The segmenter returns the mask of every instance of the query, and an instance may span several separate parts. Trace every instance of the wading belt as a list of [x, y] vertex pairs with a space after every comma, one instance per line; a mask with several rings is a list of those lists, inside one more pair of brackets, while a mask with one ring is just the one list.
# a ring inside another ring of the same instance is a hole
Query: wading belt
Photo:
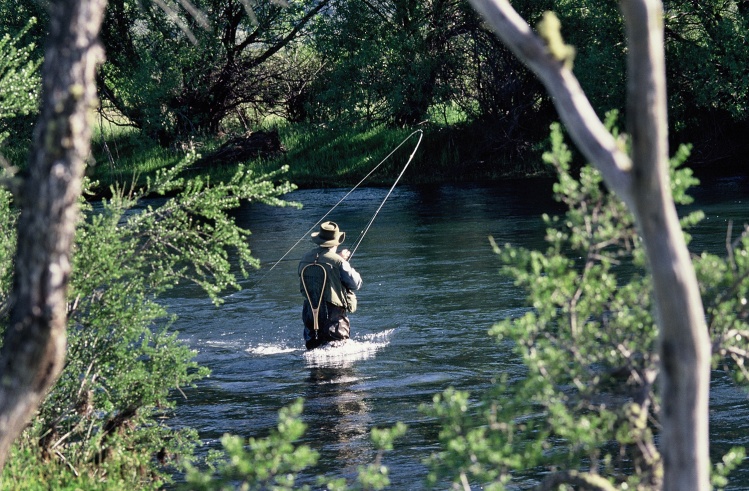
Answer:
[[[314, 325], [315, 339], [318, 338], [319, 323], [318, 319], [319, 311], [323, 301], [325, 288], [327, 280], [327, 272], [324, 266], [317, 262], [319, 254], [313, 263], [306, 265], [302, 270], [300, 274], [301, 282], [307, 299], [311, 308], [314, 320]], [[313, 301], [313, 294], [317, 293], [317, 301]], [[308, 281], [312, 290], [311, 294], [308, 286]], [[322, 270], [322, 275], [320, 275], [318, 269]]]

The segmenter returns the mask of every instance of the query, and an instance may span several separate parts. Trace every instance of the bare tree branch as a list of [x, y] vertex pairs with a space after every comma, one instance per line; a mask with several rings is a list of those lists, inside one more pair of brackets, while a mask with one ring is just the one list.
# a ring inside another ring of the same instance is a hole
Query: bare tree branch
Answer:
[[581, 473], [574, 471], [561, 471], [550, 474], [544, 478], [541, 484], [534, 489], [537, 491], [551, 491], [556, 490], [563, 485], [569, 485], [578, 490], [585, 491], [613, 491], [617, 488], [602, 477], [594, 474], [585, 473]]
[[511, 51], [537, 75], [552, 97], [561, 118], [574, 141], [589, 161], [596, 163], [608, 185], [620, 195], [625, 202], [629, 202], [631, 183], [631, 161], [599, 119], [571, 70], [564, 66], [564, 62], [554, 57], [543, 40], [536, 36], [528, 25], [515, 11], [507, 0], [470, 0], [475, 8], [487, 19], [498, 35]]
[[663, 402], [661, 422], [663, 428], [661, 446], [664, 458], [664, 490], [709, 489], [709, 464], [708, 405], [711, 349], [699, 287], [672, 197], [668, 173], [668, 133], [666, 112], [665, 59], [663, 39], [663, 10], [659, 0], [625, 0], [621, 3], [626, 25], [629, 50], [628, 63], [628, 130], [632, 136], [633, 172], [633, 211], [641, 233], [653, 279], [661, 355], [660, 394]]
[[662, 452], [664, 457], [664, 490], [709, 490], [708, 421], [708, 398], [710, 367], [710, 342], [697, 282], [671, 194], [668, 173], [667, 127], [662, 3], [658, 0], [622, 0], [621, 4], [626, 23], [628, 44], [628, 114], [633, 156], [631, 161], [598, 119], [569, 68], [568, 50], [561, 39], [558, 25], [548, 24], [542, 34], [546, 43], [537, 37], [506, 0], [470, 0], [476, 9], [485, 17], [508, 47], [538, 75], [553, 98], [562, 120], [581, 151], [601, 172], [606, 183], [630, 207], [643, 240], [653, 281], [660, 340]]

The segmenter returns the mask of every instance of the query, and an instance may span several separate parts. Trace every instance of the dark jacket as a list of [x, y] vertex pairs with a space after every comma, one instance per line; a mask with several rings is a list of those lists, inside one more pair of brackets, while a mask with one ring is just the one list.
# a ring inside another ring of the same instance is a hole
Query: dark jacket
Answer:
[[[360, 289], [362, 282], [359, 273], [333, 249], [319, 247], [304, 255], [299, 264], [298, 271], [300, 278], [300, 291], [305, 299], [302, 317], [305, 325], [304, 336], [308, 348], [313, 348], [329, 341], [350, 338], [350, 325], [347, 315], [347, 310], [352, 310], [352, 296], [347, 301], [347, 292]], [[318, 310], [318, 331], [314, 330], [315, 325], [312, 307]], [[320, 298], [321, 289], [324, 297]]]

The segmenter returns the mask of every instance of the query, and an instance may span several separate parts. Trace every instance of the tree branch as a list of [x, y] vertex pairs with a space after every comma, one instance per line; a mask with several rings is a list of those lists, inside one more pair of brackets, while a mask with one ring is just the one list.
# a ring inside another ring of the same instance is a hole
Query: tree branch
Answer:
[[633, 214], [644, 245], [653, 282], [660, 345], [662, 417], [662, 445], [664, 461], [664, 491], [709, 490], [708, 419], [708, 396], [710, 372], [710, 343], [697, 281], [677, 215], [669, 184], [664, 50], [663, 41], [663, 12], [660, 0], [621, 0], [626, 25], [628, 45], [628, 96], [627, 111], [633, 156], [630, 161], [598, 119], [562, 56], [567, 50], [558, 31], [546, 30], [547, 46], [535, 36], [506, 0], [471, 0], [511, 50], [537, 74], [553, 98], [562, 120], [581, 151], [601, 172], [606, 184], [623, 199]]
[[709, 387], [711, 347], [699, 288], [671, 193], [668, 170], [668, 134], [666, 110], [665, 59], [663, 40], [663, 10], [659, 0], [623, 0], [621, 4], [625, 20], [629, 50], [627, 114], [634, 162], [632, 207], [647, 254], [649, 266], [653, 279], [661, 358], [660, 393], [663, 402], [662, 441], [664, 460], [664, 490], [709, 489], [708, 391]]
[[[299, 31], [301, 31], [312, 18], [324, 8], [327, 6], [330, 0], [321, 0], [315, 7], [305, 14], [293, 28], [293, 29], [288, 32], [286, 36], [271, 46], [263, 53], [256, 58], [246, 67], [248, 68], [253, 68], [261, 64], [279, 51], [295, 38]], [[239, 51], [243, 50], [247, 45], [246, 41], [238, 46]]]
[[562, 471], [549, 474], [536, 489], [536, 491], [550, 491], [558, 489], [562, 484], [570, 485], [579, 490], [590, 491], [613, 491], [617, 489], [607, 480], [599, 475], [574, 471]]
[[528, 25], [515, 11], [507, 0], [470, 0], [473, 5], [489, 22], [497, 34], [511, 51], [537, 75], [552, 97], [561, 119], [580, 150], [590, 162], [595, 162], [608, 186], [613, 190], [628, 204], [631, 194], [631, 161], [612, 136], [605, 128], [593, 109], [573, 73], [561, 61], [554, 57], [540, 37], [536, 36]]

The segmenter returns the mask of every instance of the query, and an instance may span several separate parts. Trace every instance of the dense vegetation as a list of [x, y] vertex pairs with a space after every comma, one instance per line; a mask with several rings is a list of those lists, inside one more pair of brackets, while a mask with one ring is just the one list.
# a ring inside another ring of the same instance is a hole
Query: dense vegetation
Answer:
[[[556, 119], [548, 96], [533, 75], [493, 36], [466, 1], [379, 0], [373, 1], [294, 0], [285, 8], [276, 2], [259, 2], [252, 9], [242, 0], [202, 0], [193, 2], [201, 15], [176, 4], [163, 10], [161, 1], [111, 0], [102, 34], [108, 58], [99, 75], [104, 142], [124, 126], [138, 131], [139, 141], [171, 151], [202, 143], [207, 150], [230, 137], [277, 127], [284, 147], [306, 174], [318, 174], [316, 164], [338, 156], [361, 163], [377, 146], [362, 144], [364, 134], [418, 126], [427, 130], [424, 160], [443, 163], [441, 177], [466, 178], [538, 171], [526, 163], [541, 156], [539, 143], [547, 138], [548, 125]], [[708, 2], [665, 1], [665, 19], [670, 115], [674, 143], [693, 143], [692, 164], [718, 171], [733, 164], [748, 150], [741, 136], [749, 121], [749, 54], [744, 45], [749, 27], [749, 11], [743, 2], [716, 0]], [[622, 22], [615, 2], [576, 1], [514, 2], [515, 8], [534, 25], [547, 8], [559, 15], [567, 42], [576, 47], [574, 70], [599, 115], [613, 109], [623, 110], [625, 66]], [[44, 40], [46, 12], [42, 3], [1, 1], [2, 30], [15, 36], [33, 16], [39, 19], [24, 38], [24, 43], [33, 42], [37, 56]], [[30, 129], [29, 119], [15, 119], [13, 148], [23, 147], [22, 135]], [[112, 161], [104, 152], [96, 156], [97, 163], [126, 166], [109, 140]], [[341, 155], [327, 154], [327, 147], [345, 142]], [[458, 172], [445, 170], [458, 163]]]
[[[279, 197], [299, 185], [355, 181], [416, 126], [426, 129], [426, 144], [414, 167], [430, 165], [430, 172], [413, 172], [417, 179], [468, 179], [545, 171], [533, 159], [541, 155], [555, 113], [546, 93], [532, 75], [496, 40], [465, 1], [317, 0], [251, 3], [239, 0], [207, 0], [170, 6], [156, 1], [111, 0], [102, 38], [109, 58], [98, 74], [101, 102], [96, 149], [88, 191], [108, 199], [84, 206], [87, 218], [79, 225], [69, 309], [69, 349], [66, 370], [15, 449], [2, 477], [4, 488], [116, 489], [160, 487], [190, 460], [195, 433], [170, 429], [165, 420], [180, 388], [207, 374], [170, 329], [170, 318], [156, 300], [178, 281], [196, 281], [216, 302], [222, 289], [238, 286], [229, 265], [229, 255], [239, 256], [242, 272], [256, 263], [229, 211], [243, 199], [287, 206]], [[424, 410], [442, 424], [441, 450], [431, 457], [433, 480], [473, 481], [500, 488], [525, 468], [576, 462], [594, 471], [568, 476], [589, 484], [602, 474], [610, 484], [657, 488], [661, 464], [647, 419], [659, 404], [652, 391], [654, 330], [648, 298], [638, 294], [649, 288], [631, 220], [618, 201], [603, 192], [600, 177], [588, 167], [571, 168], [571, 157], [558, 130], [552, 132], [553, 151], [546, 156], [560, 176], [559, 197], [572, 208], [564, 220], [548, 219], [550, 249], [543, 254], [510, 247], [496, 247], [510, 274], [529, 292], [529, 303], [549, 307], [494, 327], [496, 337], [512, 339], [534, 375], [513, 388], [502, 385], [477, 408], [469, 408], [467, 395], [449, 391]], [[717, 171], [747, 152], [741, 134], [749, 121], [749, 53], [745, 48], [749, 11], [744, 2], [717, 1], [664, 3], [673, 141], [694, 141], [693, 161]], [[38, 92], [38, 69], [48, 16], [42, 2], [0, 1], [4, 37], [0, 43], [0, 136], [9, 165], [0, 199], [2, 230], [13, 231], [17, 215], [12, 192], [25, 162]], [[575, 71], [598, 112], [624, 108], [624, 43], [620, 16], [613, 2], [575, 1], [513, 3], [532, 23], [551, 7], [561, 17], [568, 43], [576, 46]], [[187, 479], [194, 488], [210, 489], [241, 480], [255, 487], [294, 488], [293, 474], [316, 461], [312, 450], [292, 446], [303, 430], [300, 403], [281, 412], [278, 432], [263, 440], [225, 439], [226, 453], [206, 475], [188, 466]], [[746, 383], [741, 348], [734, 345], [737, 333], [744, 333], [747, 237], [735, 241], [728, 260], [706, 255], [697, 262], [715, 344], [715, 359]], [[196, 162], [195, 149], [207, 157], [237, 136], [242, 141], [262, 131], [278, 135], [278, 143], [227, 163], [214, 159]], [[0, 238], [0, 320], [7, 316], [15, 243], [11, 232]], [[375, 461], [354, 484], [322, 479], [330, 489], [386, 487], [387, 473]], [[608, 408], [595, 404], [596, 397], [618, 383], [613, 375], [626, 377], [629, 404]], [[378, 448], [385, 452], [404, 428], [372, 432]], [[716, 466], [716, 485], [744, 454], [737, 449]], [[549, 438], [569, 444], [565, 455], [548, 455], [545, 449]], [[161, 207], [138, 209], [142, 196], [167, 195]], [[688, 171], [680, 171], [674, 188], [679, 198], [691, 182]], [[617, 280], [617, 264], [634, 264], [636, 273]], [[598, 209], [593, 227], [581, 209]], [[535, 402], [532, 418], [525, 403]], [[616, 348], [602, 352], [600, 342]]]

